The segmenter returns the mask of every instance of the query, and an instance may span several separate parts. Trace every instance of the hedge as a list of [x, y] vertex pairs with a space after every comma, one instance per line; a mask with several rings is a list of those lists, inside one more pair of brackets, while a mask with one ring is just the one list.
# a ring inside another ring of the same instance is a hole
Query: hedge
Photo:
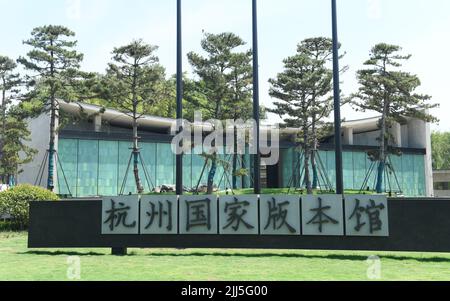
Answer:
[[55, 201], [60, 200], [58, 196], [52, 192], [42, 188], [30, 185], [20, 185], [9, 190], [0, 193], [0, 215], [9, 215], [13, 218], [10, 223], [12, 230], [23, 230], [27, 228], [29, 223], [29, 201]]

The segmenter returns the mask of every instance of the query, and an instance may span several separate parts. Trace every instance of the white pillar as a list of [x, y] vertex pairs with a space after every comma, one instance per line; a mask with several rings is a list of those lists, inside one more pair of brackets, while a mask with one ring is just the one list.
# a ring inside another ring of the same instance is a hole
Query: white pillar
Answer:
[[343, 130], [344, 134], [343, 143], [345, 145], [353, 145], [354, 143], [354, 133], [353, 128], [344, 128]]
[[100, 132], [102, 128], [102, 117], [99, 113], [98, 115], [95, 115], [94, 120], [94, 128], [95, 132]]
[[392, 146], [397, 147], [402, 147], [402, 139], [401, 126], [399, 123], [395, 122], [394, 122], [390, 130], [390, 134], [391, 134], [393, 139], [392, 144]]
[[408, 139], [410, 148], [418, 148], [426, 150], [425, 161], [425, 167], [426, 189], [426, 195], [430, 197], [434, 195], [433, 186], [433, 179], [432, 158], [431, 135], [431, 128], [430, 124], [418, 119], [411, 119], [408, 123]]

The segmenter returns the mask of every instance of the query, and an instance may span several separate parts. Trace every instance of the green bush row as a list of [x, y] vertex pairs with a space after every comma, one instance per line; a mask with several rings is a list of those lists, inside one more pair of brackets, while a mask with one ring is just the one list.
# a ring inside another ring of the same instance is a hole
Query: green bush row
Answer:
[[27, 228], [29, 223], [29, 202], [34, 201], [55, 201], [59, 200], [57, 195], [43, 188], [30, 185], [20, 185], [9, 190], [0, 193], [0, 215], [6, 214], [12, 217], [11, 221], [9, 221], [11, 230], [23, 230]]

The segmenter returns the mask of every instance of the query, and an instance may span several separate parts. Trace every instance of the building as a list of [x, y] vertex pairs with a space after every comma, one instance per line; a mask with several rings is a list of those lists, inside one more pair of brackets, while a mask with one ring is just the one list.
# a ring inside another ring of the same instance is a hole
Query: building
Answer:
[[[56, 190], [59, 194], [82, 197], [114, 195], [136, 191], [131, 168], [124, 186], [124, 179], [131, 153], [131, 120], [127, 115], [107, 108], [103, 113], [98, 106], [76, 103], [60, 103], [60, 110], [65, 114], [76, 116], [80, 114], [80, 109], [86, 114], [90, 116], [89, 120], [62, 126], [57, 141], [58, 156]], [[398, 192], [406, 196], [433, 196], [431, 156], [431, 138], [429, 125], [419, 120], [410, 119], [403, 125], [396, 125], [391, 131], [397, 142], [395, 147], [402, 156], [390, 156], [394, 173], [386, 173], [386, 191]], [[175, 156], [171, 151], [171, 140], [170, 129], [175, 120], [151, 116], [147, 116], [140, 121], [141, 150], [148, 175], [141, 169], [141, 177], [147, 191], [156, 186], [175, 184]], [[344, 159], [344, 185], [347, 190], [362, 190], [367, 173], [373, 163], [368, 159], [368, 152], [377, 150], [378, 118], [373, 118], [343, 123]], [[262, 168], [263, 185], [271, 188], [300, 187], [301, 154], [297, 152], [293, 137], [297, 129], [287, 129], [282, 131], [282, 140], [280, 144], [280, 162], [276, 165]], [[34, 161], [24, 167], [25, 172], [18, 177], [18, 182], [36, 184], [46, 186], [47, 171], [42, 166], [46, 156], [49, 139], [49, 117], [45, 114], [29, 122], [32, 135], [31, 146], [39, 151]], [[333, 142], [335, 137], [328, 137], [321, 144], [318, 154], [321, 163], [322, 185], [327, 182], [335, 183], [335, 156]], [[198, 183], [203, 184], [207, 183], [207, 173], [200, 179], [204, 165], [204, 158], [199, 155], [185, 155], [184, 160], [184, 184], [187, 188], [196, 187]], [[231, 187], [231, 175], [219, 167], [216, 178], [216, 184], [221, 190]], [[238, 184], [240, 188], [252, 187], [251, 175], [239, 179]], [[252, 169], [252, 161], [249, 154], [242, 156], [242, 166]], [[374, 188], [374, 172], [364, 187]]]
[[450, 197], [450, 170], [435, 170], [434, 172], [433, 170], [434, 190], [434, 196], [439, 197]]

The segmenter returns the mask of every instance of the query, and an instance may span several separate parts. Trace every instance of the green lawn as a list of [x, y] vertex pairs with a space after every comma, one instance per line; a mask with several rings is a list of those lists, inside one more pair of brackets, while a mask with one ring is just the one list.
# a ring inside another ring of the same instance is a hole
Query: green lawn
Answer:
[[26, 246], [27, 236], [23, 233], [0, 233], [0, 280], [48, 280], [63, 281], [67, 280], [67, 256], [79, 256], [81, 263], [81, 280], [147, 280], [151, 281], [194, 280], [210, 281], [255, 280], [367, 280], [368, 256], [377, 254], [381, 259], [381, 280], [450, 280], [450, 254], [393, 253], [377, 252], [344, 252], [255, 250], [172, 250], [162, 249], [148, 250], [132, 249], [129, 256], [121, 257], [111, 257], [109, 249], [47, 250], [29, 250]]

